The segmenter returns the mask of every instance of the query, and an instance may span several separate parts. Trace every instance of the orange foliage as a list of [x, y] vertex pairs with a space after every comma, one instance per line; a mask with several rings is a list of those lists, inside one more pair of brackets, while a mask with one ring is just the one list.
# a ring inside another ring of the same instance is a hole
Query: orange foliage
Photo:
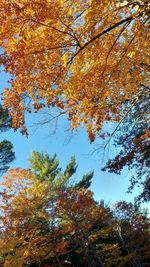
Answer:
[[[52, 262], [56, 262], [57, 256], [66, 255], [68, 251], [69, 239], [67, 239], [67, 235], [73, 234], [75, 239], [82, 238], [89, 230], [97, 221], [98, 217], [103, 221], [105, 216], [105, 210], [97, 207], [92, 197], [92, 193], [83, 188], [78, 190], [71, 188], [69, 188], [63, 191], [60, 189], [60, 185], [55, 185], [46, 181], [39, 181], [31, 171], [17, 168], [9, 171], [3, 179], [2, 185], [4, 189], [1, 195], [1, 203], [0, 207], [1, 211], [0, 223], [2, 231], [0, 241], [0, 255], [3, 255], [2, 260], [0, 258], [0, 265], [2, 261], [4, 267], [10, 267], [14, 266], [21, 267], [27, 262], [31, 265], [34, 263], [45, 261], [50, 258]], [[80, 249], [84, 249], [83, 244]], [[102, 219], [100, 216], [103, 214]]]
[[0, 31], [1, 39], [0, 44], [3, 51], [0, 61], [4, 66], [6, 71], [11, 75], [10, 88], [6, 88], [4, 93], [5, 105], [9, 110], [13, 120], [12, 124], [15, 129], [21, 128], [22, 132], [26, 133], [24, 111], [31, 112], [33, 103], [33, 108], [37, 111], [45, 105], [57, 107], [64, 110], [68, 115], [71, 122], [71, 127], [75, 128], [82, 124], [86, 125], [88, 134], [91, 141], [93, 141], [97, 132], [100, 130], [104, 121], [119, 121], [119, 111], [123, 102], [134, 97], [139, 90], [139, 85], [146, 83], [148, 76], [148, 59], [147, 55], [148, 47], [148, 12], [149, 6], [148, 1], [143, 0], [133, 1], [126, 1], [108, 0], [104, 1], [92, 0], [63, 1], [57, 0], [38, 0], [34, 1], [30, 0], [1, 0], [0, 5], [0, 21], [1, 27]]

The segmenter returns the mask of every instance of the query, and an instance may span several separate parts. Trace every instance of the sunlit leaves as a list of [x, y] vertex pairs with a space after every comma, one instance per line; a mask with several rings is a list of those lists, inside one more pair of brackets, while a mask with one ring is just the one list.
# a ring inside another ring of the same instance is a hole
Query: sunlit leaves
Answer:
[[[1, 9], [0, 17], [1, 25], [1, 46], [4, 52], [1, 58], [1, 62], [12, 76], [11, 85], [11, 89], [6, 89], [4, 94], [5, 100], [5, 106], [8, 107], [13, 118], [13, 128], [21, 128], [22, 132], [26, 132], [24, 125], [25, 121], [24, 116], [24, 111], [31, 112], [31, 102], [37, 112], [43, 105], [54, 106], [61, 108], [67, 113], [71, 122], [71, 127], [75, 128], [82, 124], [86, 125], [88, 134], [91, 141], [93, 141], [97, 132], [101, 129], [103, 122], [108, 120], [117, 121], [119, 118], [118, 114], [122, 104], [126, 99], [132, 97], [138, 90], [138, 85], [144, 82], [147, 77], [147, 70], [142, 63], [148, 64], [147, 50], [148, 46], [148, 2], [144, 1], [102, 1], [70, 1], [52, 1], [46, 0], [33, 2], [29, 0], [15, 1], [10, 1], [3, 0], [0, 5]], [[30, 107], [26, 108], [26, 102], [30, 102]]]

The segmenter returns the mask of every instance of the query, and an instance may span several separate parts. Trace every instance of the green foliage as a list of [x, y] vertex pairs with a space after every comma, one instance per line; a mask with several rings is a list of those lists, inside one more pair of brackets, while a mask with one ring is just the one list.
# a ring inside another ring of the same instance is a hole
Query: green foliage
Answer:
[[60, 170], [60, 168], [58, 168], [59, 163], [55, 155], [52, 157], [51, 157], [46, 153], [41, 153], [33, 151], [32, 154], [32, 155], [29, 159], [30, 165], [31, 163], [31, 168], [36, 175], [38, 179], [43, 180], [47, 179], [53, 181], [58, 174], [59, 174]]
[[[2, 174], [7, 171], [9, 167], [8, 164], [12, 162], [15, 158], [15, 155], [13, 151], [13, 147], [12, 143], [6, 140], [4, 140], [0, 142], [0, 174]], [[0, 132], [3, 132], [8, 130], [11, 126], [11, 119], [8, 114], [8, 112], [5, 108], [4, 110], [1, 104], [0, 105]]]
[[[46, 153], [41, 153], [33, 151], [31, 156], [29, 160], [33, 173], [35, 173], [36, 177], [42, 181], [44, 180], [55, 181], [56, 184], [57, 179], [60, 183], [60, 179], [63, 181], [67, 181], [76, 173], [77, 167], [76, 161], [74, 156], [72, 157], [71, 158], [63, 173], [62, 170], [59, 166], [59, 162], [56, 155], [55, 154], [52, 158]], [[87, 189], [90, 187], [92, 178], [94, 173], [90, 172], [84, 175], [83, 175], [82, 179], [74, 185], [74, 188], [78, 189], [83, 188]]]
[[70, 161], [65, 170], [63, 176], [67, 178], [68, 176], [68, 178], [72, 176], [76, 171], [77, 167], [75, 157], [71, 157]]
[[9, 115], [8, 114], [8, 110], [3, 108], [1, 104], [0, 105], [0, 132], [3, 132], [8, 130], [11, 126], [11, 119]]
[[75, 184], [75, 188], [80, 189], [78, 188], [83, 188], [88, 189], [90, 187], [92, 178], [93, 178], [94, 172], [90, 172], [84, 175], [83, 176], [81, 180], [77, 183]]
[[9, 167], [8, 164], [13, 161], [15, 157], [14, 153], [12, 149], [13, 149], [13, 145], [11, 144], [12, 143], [6, 140], [2, 140], [4, 141], [0, 142], [0, 172], [1, 174], [7, 171]]

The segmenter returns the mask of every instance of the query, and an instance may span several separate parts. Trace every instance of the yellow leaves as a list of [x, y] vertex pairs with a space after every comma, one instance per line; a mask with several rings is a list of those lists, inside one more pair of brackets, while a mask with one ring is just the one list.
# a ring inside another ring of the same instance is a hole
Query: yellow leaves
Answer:
[[27, 258], [29, 255], [29, 251], [27, 250], [25, 250], [23, 254], [23, 258]]
[[73, 8], [71, 7], [70, 6], [68, 14], [71, 16], [73, 13]]
[[29, 38], [30, 40], [31, 36], [32, 38], [33, 32], [28, 28], [25, 34], [25, 38], [23, 39], [27, 42]]
[[[4, 257], [5, 266], [9, 267], [11, 266], [15, 266], [14, 263], [21, 267], [27, 262], [41, 260], [44, 260], [48, 258], [55, 257], [56, 253], [60, 255], [66, 254], [66, 249], [69, 243], [62, 237], [66, 234], [70, 234], [74, 236], [76, 229], [76, 225], [73, 219], [69, 217], [71, 213], [73, 217], [77, 214], [84, 217], [88, 215], [90, 221], [89, 211], [91, 214], [94, 203], [91, 193], [84, 189], [77, 191], [73, 189], [69, 188], [68, 191], [62, 192], [60, 189], [65, 182], [64, 179], [62, 185], [56, 181], [56, 185], [45, 180], [41, 181], [33, 174], [28, 170], [15, 169], [10, 171], [8, 176], [4, 178], [5, 182], [3, 183], [6, 187], [5, 194], [14, 191], [16, 195], [12, 195], [11, 205], [6, 203], [6, 215], [8, 220], [5, 224], [6, 231], [3, 235], [3, 243], [0, 239], [1, 251], [6, 252], [10, 251], [14, 253], [10, 255], [10, 258]], [[90, 227], [91, 223], [84, 221], [81, 227]], [[43, 227], [47, 227], [47, 225], [50, 225], [52, 231], [43, 231]], [[70, 202], [73, 203], [70, 212]], [[3, 200], [7, 200], [7, 198], [5, 195]]]
[[63, 62], [63, 66], [66, 68], [68, 61], [68, 53], [64, 53], [63, 57], [62, 58]]
[[[140, 14], [141, 10], [135, 10], [136, 5], [128, 5], [126, 1], [116, 2], [110, 0], [100, 1], [99, 0], [67, 1], [57, 0], [37, 1], [33, 5], [32, 1], [26, 0], [19, 4], [21, 11], [17, 12], [15, 7], [8, 1], [3, 1], [1, 5], [6, 17], [1, 17], [1, 29], [2, 49], [6, 52], [2, 60], [7, 70], [13, 77], [11, 84], [12, 90], [5, 89], [4, 98], [4, 104], [9, 110], [12, 120], [12, 124], [15, 129], [21, 128], [22, 133], [26, 133], [25, 124], [25, 111], [27, 110], [25, 102], [23, 98], [24, 94], [30, 97], [36, 112], [43, 107], [38, 103], [37, 98], [50, 106], [54, 106], [63, 109], [69, 116], [73, 129], [83, 123], [87, 126], [87, 121], [90, 121], [92, 131], [87, 129], [91, 141], [94, 140], [95, 135], [100, 131], [107, 114], [112, 114], [110, 118], [115, 118], [120, 109], [121, 104], [125, 101], [123, 94], [132, 98], [132, 92], [138, 91], [139, 85], [148, 78], [148, 73], [146, 69], [141, 70], [144, 61], [148, 64], [147, 54], [149, 41], [148, 38], [148, 28], [146, 23], [143, 23], [143, 18]], [[128, 19], [121, 24], [122, 19], [128, 18], [132, 14], [139, 17], [133, 17], [129, 27], [126, 23], [130, 22]], [[147, 3], [141, 8], [146, 20], [147, 18], [146, 12], [147, 8]], [[47, 89], [52, 85], [60, 88], [59, 92]], [[117, 26], [112, 29], [113, 24]], [[117, 108], [112, 109], [113, 105]], [[108, 93], [100, 93], [103, 91]]]
[[60, 5], [61, 7], [63, 5], [64, 1], [65, 0], [58, 0], [58, 2]]
[[117, 5], [115, 6], [119, 7], [123, 7], [125, 6], [130, 2], [127, 0], [128, 1], [125, 0], [121, 1], [117, 1]]
[[135, 51], [132, 51], [128, 53], [127, 56], [131, 58], [135, 55]]

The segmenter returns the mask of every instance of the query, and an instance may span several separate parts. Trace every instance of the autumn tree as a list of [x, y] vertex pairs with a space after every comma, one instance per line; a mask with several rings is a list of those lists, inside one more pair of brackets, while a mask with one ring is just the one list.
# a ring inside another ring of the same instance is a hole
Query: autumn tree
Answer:
[[137, 96], [136, 103], [127, 102], [124, 106], [124, 108], [122, 112], [124, 117], [122, 121], [114, 138], [114, 143], [117, 147], [121, 147], [120, 151], [114, 158], [109, 160], [103, 170], [108, 170], [109, 172], [113, 172], [119, 174], [121, 173], [122, 169], [126, 166], [135, 173], [133, 175], [131, 178], [131, 184], [129, 189], [131, 192], [135, 185], [142, 185], [142, 193], [138, 196], [136, 200], [137, 202], [146, 201], [146, 202], [150, 201], [150, 173], [149, 169], [150, 163], [150, 140], [149, 138], [150, 134], [149, 130], [150, 120], [149, 106], [150, 100], [150, 88], [143, 85], [141, 95]]
[[[11, 142], [6, 140], [4, 140], [0, 142], [0, 174], [3, 174], [8, 168], [8, 164], [14, 160], [15, 156], [13, 150], [13, 146]], [[8, 111], [2, 107], [1, 103], [0, 106], [0, 132], [3, 132], [8, 130], [11, 126], [11, 119], [9, 115], [8, 116]]]
[[13, 127], [17, 129], [20, 127], [22, 132], [26, 132], [25, 123], [25, 112], [37, 111], [44, 106], [50, 106], [59, 108], [68, 114], [68, 118], [71, 122], [71, 127], [75, 128], [82, 124], [86, 126], [90, 140], [93, 141], [96, 135], [101, 129], [104, 122], [109, 121], [116, 121], [120, 120], [120, 111], [123, 102], [129, 99], [133, 99], [140, 90], [140, 84], [147, 84], [148, 72], [148, 28], [149, 0], [128, 1], [106, 0], [107, 1], [91, 0], [64, 1], [38, 0], [34, 1], [28, 0], [2, 0], [0, 4], [1, 41], [0, 44], [2, 49], [0, 62], [11, 76], [9, 88], [6, 88], [4, 93], [5, 105], [13, 119]]
[[118, 202], [114, 210], [114, 216], [116, 219], [116, 232], [118, 237], [118, 241], [122, 251], [123, 255], [128, 255], [127, 260], [124, 266], [149, 266], [150, 259], [149, 252], [150, 240], [149, 225], [149, 220], [147, 212], [147, 210], [142, 210], [136, 205], [131, 203], [127, 203], [124, 201], [120, 202]]
[[[114, 266], [123, 266], [127, 259], [129, 255], [123, 255], [119, 245], [118, 239], [116, 238], [116, 234], [115, 227], [116, 223], [113, 219], [112, 213], [111, 209], [106, 206], [101, 202], [97, 204], [96, 213], [91, 215], [94, 215], [94, 221], [92, 217], [92, 224], [87, 230], [86, 227], [82, 228], [80, 226], [80, 219], [75, 221], [78, 231], [78, 235], [76, 235], [76, 231], [74, 231], [74, 236], [71, 232], [70, 243], [71, 245], [69, 255], [70, 262], [72, 262], [74, 266], [80, 267], [85, 266], [83, 267], [90, 266], [99, 266], [100, 264], [98, 261], [98, 256], [100, 257], [105, 266], [109, 267]], [[87, 224], [87, 220], [90, 220], [87, 213], [86, 220], [83, 222]], [[78, 214], [74, 214], [74, 221]]]
[[[58, 161], [55, 156], [51, 158], [46, 154], [42, 154], [34, 152], [30, 160], [33, 169], [33, 173], [30, 169], [25, 170], [17, 169], [10, 170], [4, 178], [2, 185], [4, 189], [1, 195], [1, 233], [0, 246], [1, 262], [2, 266], [23, 266], [25, 263], [30, 265], [48, 262], [52, 264], [61, 265], [61, 257], [67, 253], [68, 242], [64, 235], [73, 230], [74, 225], [66, 219], [61, 207], [59, 207], [61, 201], [61, 197], [63, 197], [64, 205], [73, 205], [71, 197], [75, 197], [74, 204], [77, 208], [72, 211], [76, 213], [80, 206], [85, 206], [88, 211], [92, 212], [92, 208], [95, 203], [90, 192], [89, 192], [83, 187], [77, 190], [67, 186], [68, 181], [76, 169], [75, 159], [73, 157], [63, 173], [58, 166]], [[82, 205], [79, 200], [84, 200]], [[91, 173], [90, 175], [88, 180], [91, 180]], [[74, 187], [76, 187], [78, 183], [76, 183]], [[38, 157], [39, 162], [36, 161]], [[85, 182], [85, 175], [83, 179]]]

